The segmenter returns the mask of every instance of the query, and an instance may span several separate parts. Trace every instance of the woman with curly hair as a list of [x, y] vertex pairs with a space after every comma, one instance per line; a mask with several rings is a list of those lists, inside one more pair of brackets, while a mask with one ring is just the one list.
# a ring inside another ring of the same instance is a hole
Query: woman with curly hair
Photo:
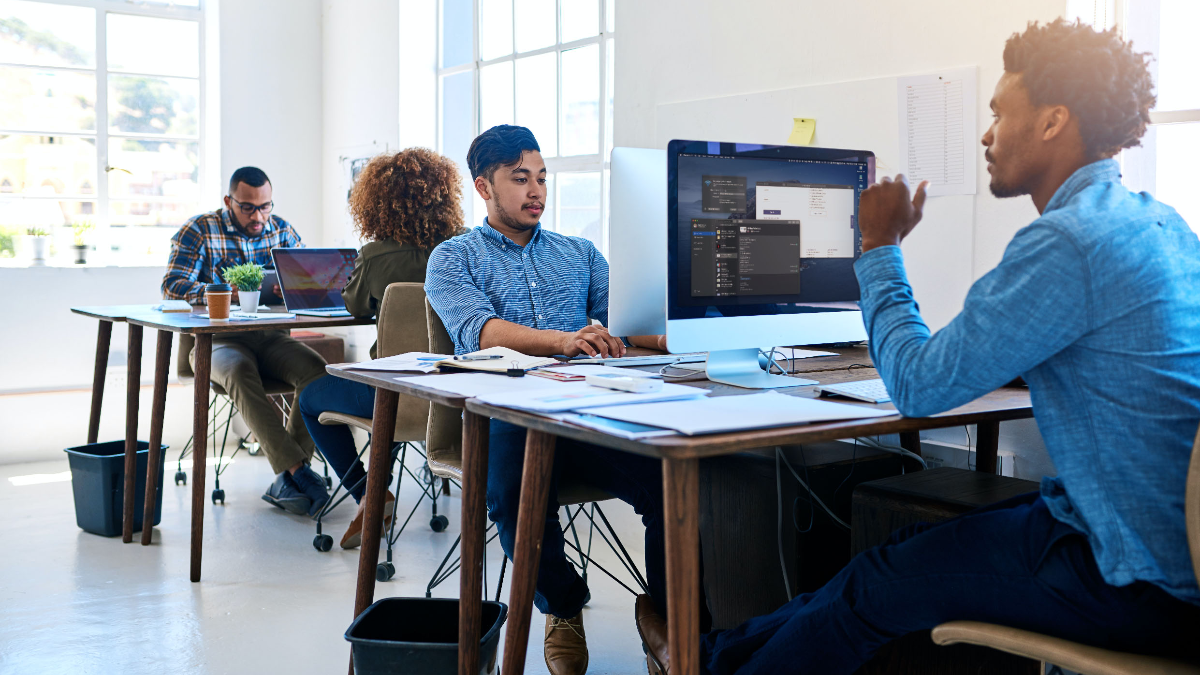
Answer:
[[[444, 240], [464, 232], [461, 205], [461, 183], [456, 166], [450, 159], [424, 148], [412, 148], [389, 155], [381, 155], [371, 160], [355, 181], [348, 201], [357, 234], [368, 242], [362, 248], [343, 294], [347, 309], [358, 318], [375, 317], [388, 284], [399, 282], [424, 282], [429, 253]], [[326, 410], [368, 418], [373, 415], [374, 389], [367, 385], [327, 375], [307, 386], [299, 401], [300, 414], [318, 448], [360, 507], [339, 545], [346, 549], [360, 545], [363, 513], [361, 502], [365, 489], [365, 469], [359, 460], [350, 428], [343, 425], [321, 425], [319, 415]], [[390, 504], [384, 510], [390, 519]], [[369, 351], [374, 359], [376, 345]], [[387, 501], [395, 500], [389, 491]]]

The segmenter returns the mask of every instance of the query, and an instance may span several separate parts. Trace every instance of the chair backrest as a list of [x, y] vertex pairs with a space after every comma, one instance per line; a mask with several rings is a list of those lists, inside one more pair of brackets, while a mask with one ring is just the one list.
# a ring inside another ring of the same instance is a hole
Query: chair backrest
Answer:
[[[426, 351], [428, 344], [427, 324], [425, 314], [426, 299], [422, 283], [398, 282], [387, 285], [377, 313], [377, 357], [385, 357], [408, 352]], [[428, 403], [422, 399], [401, 395], [398, 401], [395, 440], [420, 441], [426, 440], [429, 411]]]
[[1187, 536], [1194, 572], [1200, 585], [1200, 432], [1198, 432], [1194, 445], [1189, 467], [1186, 486], [1185, 509]]
[[[436, 461], [461, 467], [462, 455], [462, 414], [460, 410], [430, 403], [429, 420], [426, 435], [426, 447], [428, 458], [432, 461]], [[439, 354], [454, 354], [454, 345], [443, 323], [426, 298], [425, 302], [428, 336], [427, 348], [430, 353]]]
[[194, 372], [190, 360], [190, 356], [195, 344], [195, 339], [193, 335], [180, 333], [179, 336], [179, 344], [176, 353], [177, 376], [182, 379], [185, 378], [194, 378]]

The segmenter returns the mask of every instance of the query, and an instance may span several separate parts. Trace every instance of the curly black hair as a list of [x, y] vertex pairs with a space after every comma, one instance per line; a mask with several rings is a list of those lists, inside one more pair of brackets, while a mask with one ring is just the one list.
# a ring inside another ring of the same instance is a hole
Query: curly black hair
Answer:
[[1116, 28], [1100, 31], [1078, 21], [1072, 23], [1060, 18], [1042, 27], [1032, 21], [1024, 33], [1012, 35], [1006, 43], [1003, 57], [1005, 72], [1019, 75], [1033, 106], [1064, 105], [1077, 117], [1085, 152], [1092, 161], [1115, 156], [1121, 149], [1138, 146], [1150, 120], [1149, 112], [1155, 103], [1154, 84], [1148, 68], [1149, 54], [1133, 52], [1132, 43], [1121, 39]]

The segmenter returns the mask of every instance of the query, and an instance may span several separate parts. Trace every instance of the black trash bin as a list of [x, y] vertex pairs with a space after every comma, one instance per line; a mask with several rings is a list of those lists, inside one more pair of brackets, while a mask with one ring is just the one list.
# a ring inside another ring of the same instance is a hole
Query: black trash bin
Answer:
[[[352, 644], [355, 675], [368, 675], [400, 673], [407, 675], [456, 675], [457, 669], [459, 600], [455, 599], [395, 597], [378, 600], [356, 618], [345, 633], [345, 639]], [[506, 619], [507, 607], [503, 602], [483, 601], [479, 657], [480, 675], [487, 675], [494, 670], [500, 630]]]
[[[124, 440], [91, 444], [65, 449], [69, 458], [77, 524], [83, 530], [104, 536], [114, 536], [122, 534], [122, 520], [124, 485]], [[138, 440], [137, 449], [134, 521], [134, 531], [142, 530], [146, 479], [149, 454], [149, 442]], [[161, 460], [156, 478], [158, 486], [153, 526], [161, 521], [163, 463]], [[163, 444], [159, 452], [164, 454], [168, 446]]]

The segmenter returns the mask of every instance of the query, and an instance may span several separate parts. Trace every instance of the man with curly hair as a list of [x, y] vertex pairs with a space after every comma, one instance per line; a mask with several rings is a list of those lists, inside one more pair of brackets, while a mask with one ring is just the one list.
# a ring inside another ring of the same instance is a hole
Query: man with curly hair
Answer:
[[[348, 201], [357, 233], [368, 242], [363, 247], [343, 293], [347, 309], [357, 318], [370, 318], [376, 315], [388, 284], [400, 282], [424, 283], [430, 252], [443, 241], [464, 231], [459, 173], [452, 160], [424, 148], [413, 148], [372, 159], [358, 176]], [[309, 385], [299, 399], [299, 412], [318, 448], [360, 507], [339, 544], [347, 549], [359, 546], [362, 538], [363, 503], [366, 476], [363, 464], [359, 461], [351, 431], [346, 425], [321, 425], [319, 415], [327, 410], [367, 418], [373, 415], [374, 389], [365, 384], [327, 375]], [[386, 493], [384, 529], [390, 520], [392, 493]], [[374, 359], [377, 345], [371, 345], [370, 354]]]
[[1145, 59], [1117, 34], [1059, 20], [1012, 37], [1004, 48], [1004, 70], [991, 103], [995, 119], [983, 137], [993, 193], [999, 197], [1029, 195], [1041, 216], [1014, 236], [998, 266], [973, 285], [957, 318], [933, 336], [922, 320], [906, 277], [899, 243], [921, 220], [926, 184], [911, 197], [901, 175], [864, 191], [860, 206], [863, 255], [856, 264], [872, 357], [898, 409], [908, 416], [929, 416], [960, 406], [1020, 376], [1030, 385], [1035, 415], [1059, 476], [1043, 480], [1041, 490], [937, 524], [920, 524], [894, 533], [887, 543], [862, 553], [820, 590], [797, 597], [774, 613], [704, 637], [702, 661], [710, 674], [805, 673], [828, 675], [851, 674], [888, 641], [951, 620], [973, 620], [1020, 628], [1110, 649], [1192, 657], [1200, 600], [1185, 533], [1185, 477], [1200, 417], [1200, 243], [1174, 209], [1122, 187], [1115, 155], [1143, 136], [1154, 98]]

